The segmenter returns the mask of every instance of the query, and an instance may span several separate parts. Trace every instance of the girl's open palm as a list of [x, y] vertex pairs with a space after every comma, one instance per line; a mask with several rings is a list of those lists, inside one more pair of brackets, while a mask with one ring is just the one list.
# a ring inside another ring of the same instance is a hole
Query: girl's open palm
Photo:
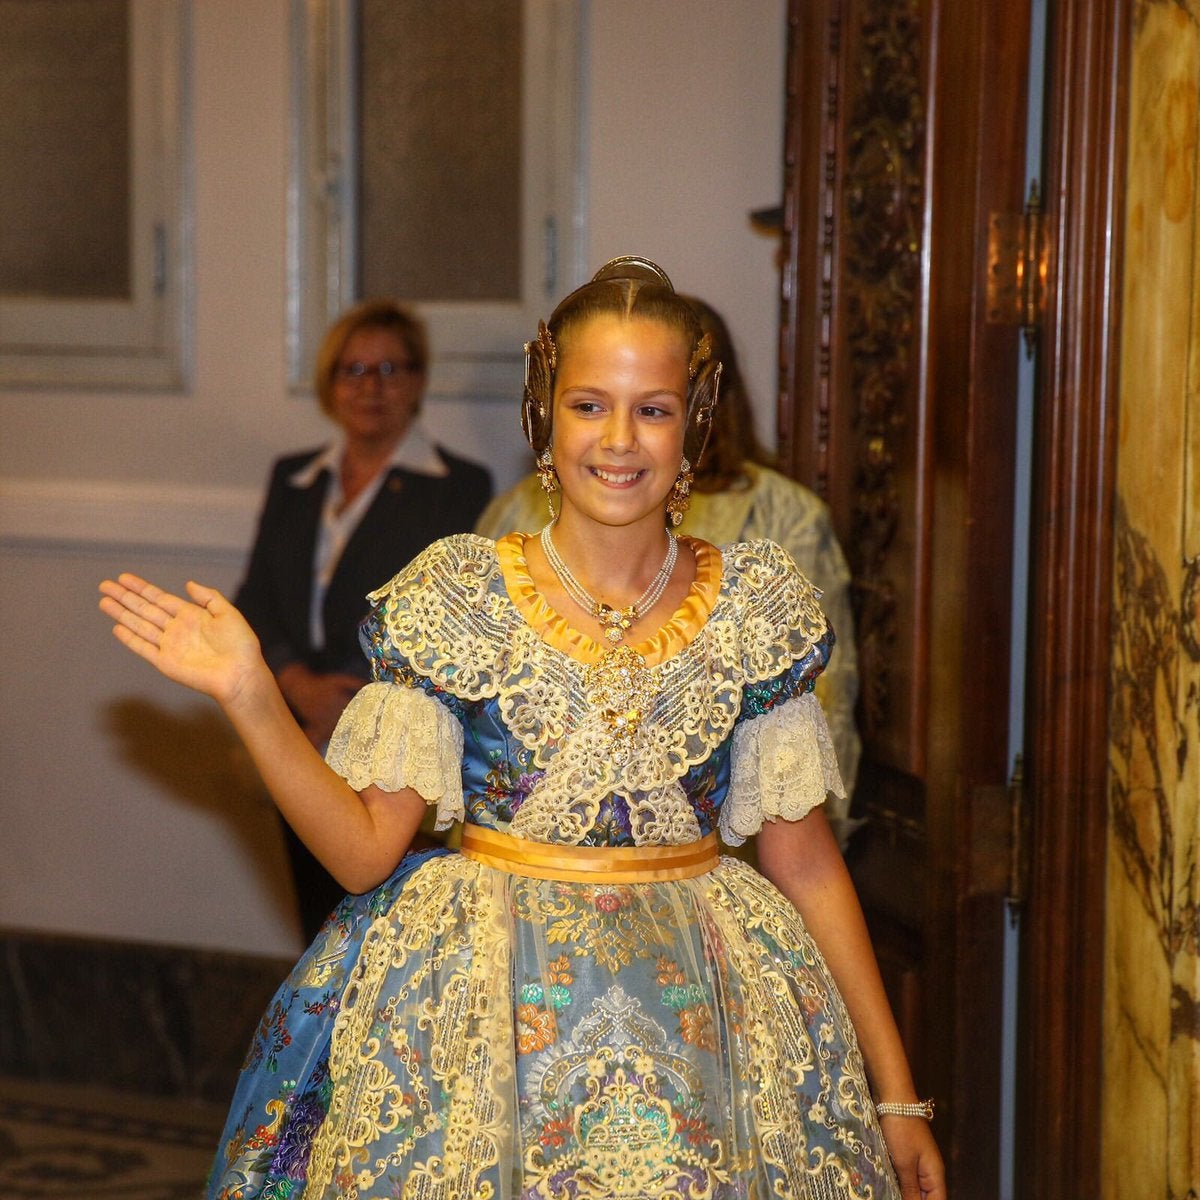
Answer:
[[189, 581], [186, 586], [190, 600], [171, 594], [133, 574], [123, 573], [115, 580], [102, 581], [100, 609], [114, 621], [114, 634], [124, 645], [157, 668], [165, 676], [212, 697], [224, 705], [236, 700], [249, 683], [266, 670], [255, 634], [237, 609], [214, 589]]

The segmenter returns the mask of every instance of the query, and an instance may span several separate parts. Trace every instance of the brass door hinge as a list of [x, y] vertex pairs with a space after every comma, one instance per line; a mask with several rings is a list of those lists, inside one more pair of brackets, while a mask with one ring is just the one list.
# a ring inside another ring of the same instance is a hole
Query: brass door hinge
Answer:
[[1023, 333], [1027, 355], [1031, 357], [1036, 349], [1044, 310], [1048, 260], [1046, 230], [1039, 184], [1033, 179], [1023, 213], [991, 213], [989, 218], [987, 296], [987, 322], [994, 324], [1020, 325]]
[[977, 786], [970, 791], [970, 835], [966, 865], [966, 894], [975, 897], [1003, 898], [1010, 920], [1015, 924], [1025, 899], [1028, 856], [1028, 819], [1024, 803], [1022, 758], [1019, 754], [1015, 757], [1011, 776], [1007, 784], [1001, 783]]

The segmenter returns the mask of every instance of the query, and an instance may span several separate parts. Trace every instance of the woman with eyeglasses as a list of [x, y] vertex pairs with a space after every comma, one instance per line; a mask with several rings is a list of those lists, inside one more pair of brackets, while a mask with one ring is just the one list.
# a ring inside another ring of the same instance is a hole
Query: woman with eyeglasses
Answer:
[[[358, 626], [368, 609], [366, 594], [433, 540], [470, 529], [492, 493], [491, 479], [485, 468], [453, 455], [433, 441], [418, 419], [427, 376], [428, 345], [423, 325], [411, 311], [389, 300], [370, 300], [347, 311], [329, 328], [316, 355], [315, 386], [320, 406], [338, 429], [327, 446], [284, 457], [275, 462], [248, 569], [234, 600], [261, 641], [263, 654], [296, 718], [313, 745], [323, 750], [344, 707], [370, 676], [358, 642]], [[285, 825], [304, 938], [309, 942], [345, 892]]]

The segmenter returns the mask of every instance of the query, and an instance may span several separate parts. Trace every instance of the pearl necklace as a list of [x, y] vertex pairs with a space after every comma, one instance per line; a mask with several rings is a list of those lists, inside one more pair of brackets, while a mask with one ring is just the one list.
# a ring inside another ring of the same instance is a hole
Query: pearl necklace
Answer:
[[579, 582], [558, 553], [551, 536], [553, 521], [542, 529], [540, 536], [541, 547], [552, 570], [569, 597], [580, 607], [605, 627], [604, 637], [615, 646], [637, 620], [651, 610], [661, 597], [673, 572], [678, 556], [678, 543], [674, 534], [668, 531], [669, 544], [665, 559], [644, 593], [636, 602], [619, 609], [595, 599]]

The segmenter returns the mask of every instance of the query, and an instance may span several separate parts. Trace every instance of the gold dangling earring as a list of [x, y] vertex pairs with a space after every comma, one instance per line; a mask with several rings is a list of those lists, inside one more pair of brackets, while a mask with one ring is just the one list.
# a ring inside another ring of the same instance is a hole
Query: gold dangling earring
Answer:
[[694, 477], [691, 465], [685, 456], [682, 460], [679, 473], [667, 502], [667, 509], [670, 525], [677, 528], [682, 522], [690, 503], [690, 493]]
[[551, 452], [548, 447], [538, 455], [536, 460], [540, 486], [545, 494], [550, 514], [551, 520], [556, 519], [557, 515], [555, 509], [553, 497], [558, 488], [558, 479]]

